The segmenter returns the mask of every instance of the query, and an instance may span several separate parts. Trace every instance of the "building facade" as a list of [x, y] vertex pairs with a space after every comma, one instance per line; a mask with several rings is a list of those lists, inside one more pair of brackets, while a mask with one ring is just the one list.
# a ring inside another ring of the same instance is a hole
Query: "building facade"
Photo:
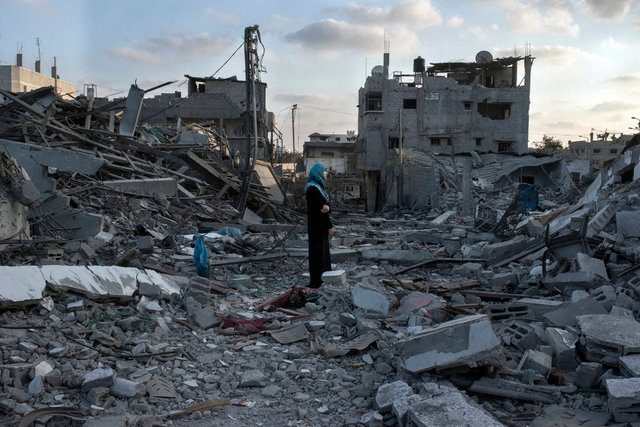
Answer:
[[[374, 67], [364, 86], [359, 90], [358, 139], [356, 146], [358, 167], [367, 173], [367, 205], [370, 210], [378, 209], [391, 198], [399, 205], [406, 204], [406, 197], [412, 197], [397, 182], [406, 171], [403, 167], [404, 160], [402, 152], [408, 148], [427, 153], [452, 155], [474, 151], [478, 153], [500, 153], [518, 155], [527, 153], [529, 117], [530, 83], [532, 56], [493, 59], [487, 51], [481, 51], [476, 57], [476, 62], [435, 63], [426, 69], [424, 58], [414, 60], [413, 74], [394, 73], [389, 77], [389, 53], [384, 54], [384, 65]], [[523, 63], [523, 74], [519, 75], [519, 63]]]
[[592, 168], [602, 168], [605, 162], [617, 158], [627, 142], [631, 139], [631, 135], [621, 135], [616, 138], [614, 137], [609, 140], [608, 135], [597, 135], [603, 138], [593, 140], [593, 132], [589, 141], [568, 141], [569, 151], [575, 158], [588, 161]]
[[326, 165], [332, 174], [338, 174], [345, 175], [356, 171], [356, 161], [355, 146], [357, 137], [354, 131], [348, 131], [348, 134], [328, 134], [314, 133], [309, 136], [309, 141], [305, 142], [303, 148], [303, 156], [306, 174], [314, 164], [320, 162]]
[[49, 86], [54, 87], [59, 95], [65, 99], [71, 99], [76, 96], [76, 85], [67, 81], [61, 80], [57, 74], [57, 67], [51, 67], [51, 76], [40, 73], [41, 69], [40, 61], [36, 61], [35, 70], [31, 70], [23, 67], [22, 54], [17, 55], [16, 65], [0, 65], [0, 88], [15, 93], [29, 92], [36, 89]]
[[[245, 81], [239, 81], [236, 77], [226, 78], [193, 77], [185, 74], [188, 80], [188, 94], [184, 99], [179, 91], [171, 94], [164, 93], [144, 101], [140, 117], [141, 122], [162, 124], [167, 123], [175, 124], [179, 118], [184, 123], [199, 123], [210, 120], [225, 134], [232, 148], [239, 152], [243, 150], [246, 134], [244, 114], [246, 110], [246, 88]], [[258, 127], [258, 157], [264, 160], [270, 160], [274, 153], [272, 149], [272, 136], [275, 129], [274, 114], [266, 110], [266, 94], [267, 84], [256, 80], [256, 104]]]

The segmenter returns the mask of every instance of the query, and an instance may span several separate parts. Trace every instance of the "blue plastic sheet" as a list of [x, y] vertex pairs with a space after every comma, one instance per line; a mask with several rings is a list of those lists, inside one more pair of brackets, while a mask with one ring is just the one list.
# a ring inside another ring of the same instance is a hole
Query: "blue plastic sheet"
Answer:
[[199, 276], [209, 278], [210, 274], [211, 266], [209, 258], [209, 251], [207, 247], [205, 242], [204, 235], [201, 235], [196, 238], [194, 253], [194, 262], [197, 272]]
[[234, 238], [240, 238], [242, 237], [242, 233], [240, 229], [232, 227], [222, 227], [218, 233], [222, 235], [226, 235], [230, 236]]

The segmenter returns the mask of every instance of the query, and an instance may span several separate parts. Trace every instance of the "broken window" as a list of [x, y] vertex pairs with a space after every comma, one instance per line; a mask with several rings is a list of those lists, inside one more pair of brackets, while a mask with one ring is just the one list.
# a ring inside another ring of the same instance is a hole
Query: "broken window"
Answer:
[[366, 94], [366, 111], [382, 111], [382, 92], [370, 92]]
[[417, 103], [416, 99], [404, 99], [403, 102], [403, 108], [406, 109], [416, 109], [417, 107]]
[[498, 141], [498, 152], [501, 153], [507, 153], [511, 152], [511, 147], [512, 149], [513, 142], [505, 141]]
[[433, 145], [440, 145], [440, 138], [435, 137], [437, 138], [430, 138], [430, 144]]
[[611, 154], [615, 154], [619, 151], [617, 149], [613, 148], [611, 150], [610, 148], [610, 152]]
[[464, 110], [466, 111], [470, 111], [471, 109], [471, 102], [464, 102]]
[[504, 120], [508, 118], [510, 114], [511, 103], [497, 102], [490, 102], [486, 99], [479, 103], [478, 104], [477, 109], [479, 114], [492, 120]]
[[574, 184], [578, 185], [580, 181], [580, 173], [576, 172], [570, 172], [571, 178]]
[[601, 150], [599, 149], [601, 148], [595, 148], [594, 150], [593, 148], [593, 153], [595, 154], [599, 154]]
[[482, 142], [483, 138], [475, 138], [475, 145], [477, 146], [481, 146], [482, 144]]
[[389, 137], [388, 142], [389, 149], [392, 149], [399, 148], [399, 138], [397, 137]]
[[321, 156], [324, 157], [333, 157], [334, 155], [334, 153], [333, 152], [323, 151], [322, 153], [321, 151]]

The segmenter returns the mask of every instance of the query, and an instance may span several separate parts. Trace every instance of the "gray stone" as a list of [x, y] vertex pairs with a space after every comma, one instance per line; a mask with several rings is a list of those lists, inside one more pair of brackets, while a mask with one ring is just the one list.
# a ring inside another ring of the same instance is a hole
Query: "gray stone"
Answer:
[[579, 268], [583, 271], [587, 271], [594, 275], [599, 276], [606, 280], [610, 280], [609, 279], [605, 265], [602, 260], [591, 257], [588, 255], [579, 252], [577, 255], [577, 261]]
[[340, 323], [344, 325], [349, 327], [357, 325], [356, 324], [356, 318], [353, 314], [349, 313], [341, 313], [339, 317]]
[[527, 350], [523, 356], [519, 364], [518, 369], [520, 370], [524, 370], [528, 369], [533, 370], [541, 374], [542, 376], [547, 377], [551, 369], [552, 365], [552, 357], [545, 353], [533, 350]]
[[640, 354], [630, 354], [632, 355], [623, 356], [619, 357], [619, 363], [620, 371], [629, 377], [640, 377]]
[[23, 403], [28, 402], [31, 398], [30, 394], [17, 387], [7, 387], [6, 390], [8, 392], [12, 399], [19, 403]]
[[633, 319], [609, 315], [584, 315], [578, 317], [578, 322], [582, 333], [581, 342], [585, 350], [585, 356], [587, 360], [616, 366], [618, 362], [618, 357], [634, 353], [640, 353], [640, 323]]
[[565, 372], [573, 371], [577, 367], [576, 356], [576, 345], [578, 338], [576, 335], [566, 330], [557, 328], [547, 328], [546, 330], [549, 343], [554, 351], [554, 364], [560, 371]]
[[447, 426], [468, 426], [501, 427], [504, 425], [493, 418], [493, 416], [459, 391], [454, 388], [441, 386], [437, 395], [432, 395], [417, 402], [410, 407], [407, 414], [407, 422], [418, 427]]
[[406, 424], [407, 414], [410, 408], [415, 404], [423, 400], [421, 396], [414, 394], [406, 396], [397, 396], [393, 397], [392, 406], [392, 412], [394, 415], [399, 426], [403, 426]]
[[144, 254], [151, 254], [153, 253], [154, 245], [154, 241], [153, 237], [149, 236], [142, 236], [137, 238], [136, 242], [136, 246], [139, 251]]
[[43, 361], [39, 363], [34, 367], [34, 377], [39, 376], [44, 377], [50, 372], [54, 369], [53, 368], [48, 362], [44, 361]]
[[216, 317], [215, 311], [210, 307], [208, 306], [196, 311], [193, 316], [193, 321], [199, 328], [207, 329], [220, 324], [221, 320], [217, 315]]
[[62, 375], [59, 369], [56, 368], [49, 372], [45, 377], [45, 381], [53, 387], [55, 388], [60, 386], [62, 383]]
[[399, 398], [413, 394], [412, 388], [404, 381], [396, 381], [392, 383], [385, 384], [379, 387], [375, 397], [375, 406], [377, 410], [384, 414], [390, 412], [392, 408], [394, 398]]
[[598, 381], [600, 377], [603, 373], [603, 369], [601, 364], [593, 362], [583, 362], [577, 367], [574, 383], [578, 388], [584, 388], [588, 389], [596, 386]]
[[122, 378], [117, 377], [114, 381], [110, 389], [111, 394], [118, 397], [128, 398], [140, 396], [144, 393], [144, 384], [139, 383]]
[[358, 283], [352, 288], [353, 303], [355, 306], [362, 309], [376, 312], [386, 316], [389, 308], [389, 301], [386, 296], [377, 290], [375, 288]]
[[617, 232], [621, 234], [624, 238], [635, 237], [640, 237], [640, 227], [637, 226], [640, 222], [640, 211], [617, 211], [616, 214], [616, 226]]
[[115, 377], [115, 372], [110, 368], [106, 369], [96, 369], [85, 374], [84, 379], [81, 386], [81, 390], [84, 394], [94, 387], [109, 387], [113, 384]]
[[567, 302], [564, 305], [557, 309], [542, 316], [555, 326], [563, 327], [576, 325], [576, 317], [581, 315], [592, 314], [606, 314], [607, 312], [603, 305], [597, 302], [591, 297], [587, 297], [575, 303]]
[[28, 389], [28, 393], [32, 396], [40, 396], [43, 392], [43, 385], [42, 376], [36, 376], [29, 384]]
[[87, 394], [87, 399], [89, 403], [100, 406], [102, 402], [104, 402], [110, 396], [110, 392], [109, 388], [101, 386], [97, 386], [90, 389]]
[[141, 282], [138, 288], [138, 291], [141, 296], [145, 296], [150, 298], [159, 299], [161, 298], [161, 294], [162, 292], [160, 286], [151, 283], [145, 282]]
[[275, 397], [280, 394], [281, 388], [281, 387], [275, 384], [271, 384], [261, 389], [261, 394], [266, 397]]
[[249, 370], [244, 372], [243, 373], [242, 378], [240, 384], [241, 387], [263, 387], [267, 385], [269, 381], [269, 379], [262, 371], [258, 370]]
[[433, 369], [442, 369], [460, 366], [476, 367], [491, 364], [500, 365], [504, 358], [501, 349], [501, 343], [492, 328], [488, 316], [484, 315], [471, 315], [443, 323], [434, 328], [423, 330], [412, 337], [400, 343], [402, 364], [405, 370], [412, 373], [417, 373]]
[[613, 415], [615, 422], [635, 422], [640, 421], [640, 378], [627, 378], [625, 379], [606, 379], [605, 384], [608, 394], [608, 398], [609, 410]]

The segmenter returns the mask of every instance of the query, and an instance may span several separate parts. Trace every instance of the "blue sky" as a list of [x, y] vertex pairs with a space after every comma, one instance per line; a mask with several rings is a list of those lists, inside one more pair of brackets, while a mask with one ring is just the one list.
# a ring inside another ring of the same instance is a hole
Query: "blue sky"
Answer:
[[[299, 104], [297, 148], [312, 132], [335, 133], [357, 130], [357, 92], [371, 68], [382, 62], [384, 33], [390, 42], [391, 71], [412, 72], [412, 59], [420, 55], [429, 62], [472, 61], [479, 50], [489, 50], [495, 57], [523, 55], [528, 44], [535, 59], [532, 71], [530, 141], [540, 140], [545, 133], [565, 141], [587, 135], [592, 129], [619, 134], [638, 124], [631, 117], [640, 117], [640, 0], [420, 0], [343, 2], [337, 1], [270, 1], [128, 0], [0, 0], [0, 64], [15, 64], [15, 54], [22, 49], [25, 67], [32, 68], [37, 56], [36, 38], [40, 38], [43, 71], [48, 71], [56, 56], [60, 78], [75, 83], [81, 92], [84, 84], [98, 84], [98, 96], [123, 95], [135, 80], [144, 89], [172, 79], [179, 82], [152, 94], [181, 90], [185, 95], [184, 75], [211, 76], [243, 41], [244, 27], [259, 24], [265, 50], [263, 79], [268, 85], [268, 109], [276, 114], [278, 127], [284, 132], [286, 147], [291, 147], [291, 104]], [[216, 76], [245, 78], [242, 48]]]

